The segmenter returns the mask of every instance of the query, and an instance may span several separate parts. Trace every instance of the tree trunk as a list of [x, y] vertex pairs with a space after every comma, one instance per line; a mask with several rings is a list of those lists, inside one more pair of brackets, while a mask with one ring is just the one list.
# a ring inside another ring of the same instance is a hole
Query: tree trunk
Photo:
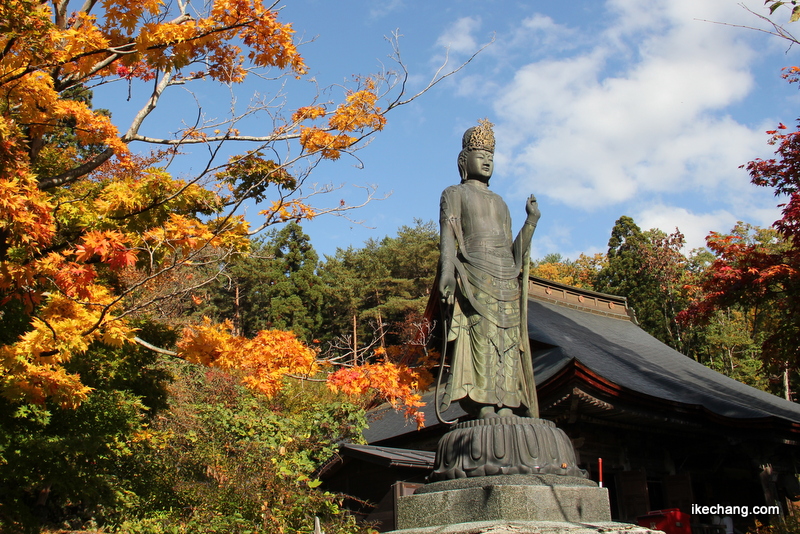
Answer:
[[785, 394], [785, 399], [791, 401], [791, 393], [789, 379], [789, 368], [788, 363], [784, 366], [783, 377], [783, 382]]
[[357, 316], [355, 313], [353, 316], [353, 365], [358, 365], [357, 359], [358, 355], [357, 336]]
[[376, 308], [378, 312], [377, 321], [378, 319], [378, 328], [379, 328], [378, 332], [380, 344], [381, 348], [385, 349], [384, 337], [384, 333], [382, 319], [382, 315], [379, 308], [380, 302], [378, 291], [376, 289], [375, 293], [376, 297]]
[[377, 315], [378, 323], [378, 334], [381, 348], [385, 349], [385, 345], [383, 328], [382, 317], [380, 311], [378, 311], [378, 317]]
[[238, 283], [234, 282], [235, 287], [233, 323], [234, 325], [234, 335], [241, 335], [241, 325], [240, 302], [240, 288]]

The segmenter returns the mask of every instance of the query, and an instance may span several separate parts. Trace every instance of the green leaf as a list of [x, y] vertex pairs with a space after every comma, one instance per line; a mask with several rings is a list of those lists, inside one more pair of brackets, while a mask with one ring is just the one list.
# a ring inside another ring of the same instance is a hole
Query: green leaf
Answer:
[[[771, 16], [773, 13], [774, 15], [774, 11], [784, 4], [784, 2], [780, 1], [777, 2], [775, 2], [769, 7]], [[766, 4], [771, 0], [767, 0], [768, 1], [764, 3]]]
[[795, 22], [800, 19], [800, 6], [794, 6], [792, 10], [792, 14], [790, 18], [790, 22]]

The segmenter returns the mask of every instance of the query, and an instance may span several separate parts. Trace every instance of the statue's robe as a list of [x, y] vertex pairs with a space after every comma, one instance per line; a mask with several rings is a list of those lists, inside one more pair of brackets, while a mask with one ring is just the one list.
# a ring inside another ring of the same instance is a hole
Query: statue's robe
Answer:
[[509, 407], [521, 413], [535, 406], [535, 385], [526, 383], [533, 378], [527, 340], [522, 339], [521, 318], [519, 280], [522, 262], [527, 253], [534, 226], [524, 225], [516, 240], [512, 241], [510, 214], [504, 201], [483, 183], [473, 180], [447, 188], [441, 195], [440, 218], [442, 235], [440, 269], [453, 269], [458, 280], [448, 339], [452, 343], [448, 358], [451, 363], [451, 369], [441, 407], [445, 409], [454, 401], [460, 400], [467, 411], [474, 412], [482, 405], [493, 405], [498, 408]]

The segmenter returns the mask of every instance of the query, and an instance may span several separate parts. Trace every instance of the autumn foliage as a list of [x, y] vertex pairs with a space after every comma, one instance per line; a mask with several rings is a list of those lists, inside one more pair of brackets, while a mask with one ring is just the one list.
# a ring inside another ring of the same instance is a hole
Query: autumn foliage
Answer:
[[[273, 76], [303, 77], [307, 68], [294, 40], [294, 29], [259, 0], [214, 0], [201, 5], [155, 0], [107, 0], [72, 4], [68, 1], [9, 0], [0, 3], [0, 237], [0, 302], [25, 317], [14, 341], [0, 346], [0, 394], [14, 402], [44, 403], [48, 399], [64, 407], [78, 406], [92, 391], [64, 365], [95, 342], [115, 346], [138, 340], [131, 319], [143, 317], [168, 299], [189, 299], [213, 278], [208, 268], [248, 251], [251, 235], [270, 225], [345, 210], [350, 206], [317, 207], [299, 192], [304, 179], [320, 159], [334, 160], [358, 148], [359, 141], [385, 127], [385, 112], [403, 103], [402, 93], [382, 107], [378, 103], [392, 87], [385, 76], [357, 78], [339, 103], [315, 101], [292, 111], [256, 104], [240, 115], [182, 126], [169, 138], [142, 134], [146, 119], [157, 109], [161, 96], [173, 86], [189, 87], [192, 82], [239, 84], [253, 73], [273, 69]], [[251, 340], [233, 336], [228, 325], [206, 323], [186, 326], [179, 354], [199, 363], [244, 371], [248, 385], [269, 395], [275, 392], [284, 376], [308, 377], [320, 370], [317, 353], [286, 332], [261, 332]], [[92, 91], [112, 82], [128, 83], [130, 99], [139, 99], [142, 107], [126, 128], [118, 128], [109, 113], [92, 108]], [[371, 384], [396, 402], [421, 384], [411, 370], [378, 365], [364, 370]], [[177, 178], [167, 169], [186, 147], [203, 146], [210, 155], [207, 166], [189, 177]], [[238, 121], [260, 112], [269, 112], [273, 129], [255, 135], [240, 132]], [[220, 164], [216, 159], [223, 147], [239, 141], [256, 145]], [[259, 222], [246, 221], [239, 211], [247, 200], [261, 205]], [[136, 153], [130, 146], [134, 141], [162, 147], [149, 153]], [[276, 146], [286, 146], [286, 157], [276, 157]], [[341, 389], [343, 383], [338, 377], [330, 384]]]
[[382, 397], [387, 399], [395, 409], [403, 408], [407, 417], [415, 421], [419, 428], [424, 426], [425, 420], [424, 415], [419, 409], [424, 405], [419, 392], [427, 390], [433, 381], [429, 371], [431, 366], [423, 366], [415, 368], [382, 359], [374, 362], [350, 368], [342, 368], [332, 373], [328, 379], [328, 385], [334, 391], [356, 396], [365, 394], [370, 391], [379, 391]]
[[223, 369], [234, 369], [245, 372], [244, 383], [271, 398], [281, 387], [283, 378], [288, 374], [294, 374], [303, 377], [315, 376], [319, 369], [316, 359], [316, 352], [299, 341], [293, 333], [276, 330], [261, 331], [252, 339], [231, 335], [232, 323], [212, 324], [207, 318], [203, 324], [184, 328], [182, 339], [178, 344], [181, 355], [189, 361]]

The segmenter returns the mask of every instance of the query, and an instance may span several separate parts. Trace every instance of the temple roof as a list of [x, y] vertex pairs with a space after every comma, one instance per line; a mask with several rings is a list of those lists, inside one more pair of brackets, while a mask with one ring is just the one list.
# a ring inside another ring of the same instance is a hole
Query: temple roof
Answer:
[[670, 402], [673, 406], [698, 407], [718, 416], [735, 419], [779, 418], [800, 424], [800, 405], [743, 384], [711, 369], [678, 352], [651, 336], [631, 321], [615, 319], [532, 299], [529, 303], [529, 337], [536, 342], [537, 349], [532, 347], [537, 386], [542, 389], [569, 365], [579, 364], [612, 387], [616, 385], [622, 395], [626, 391]]

